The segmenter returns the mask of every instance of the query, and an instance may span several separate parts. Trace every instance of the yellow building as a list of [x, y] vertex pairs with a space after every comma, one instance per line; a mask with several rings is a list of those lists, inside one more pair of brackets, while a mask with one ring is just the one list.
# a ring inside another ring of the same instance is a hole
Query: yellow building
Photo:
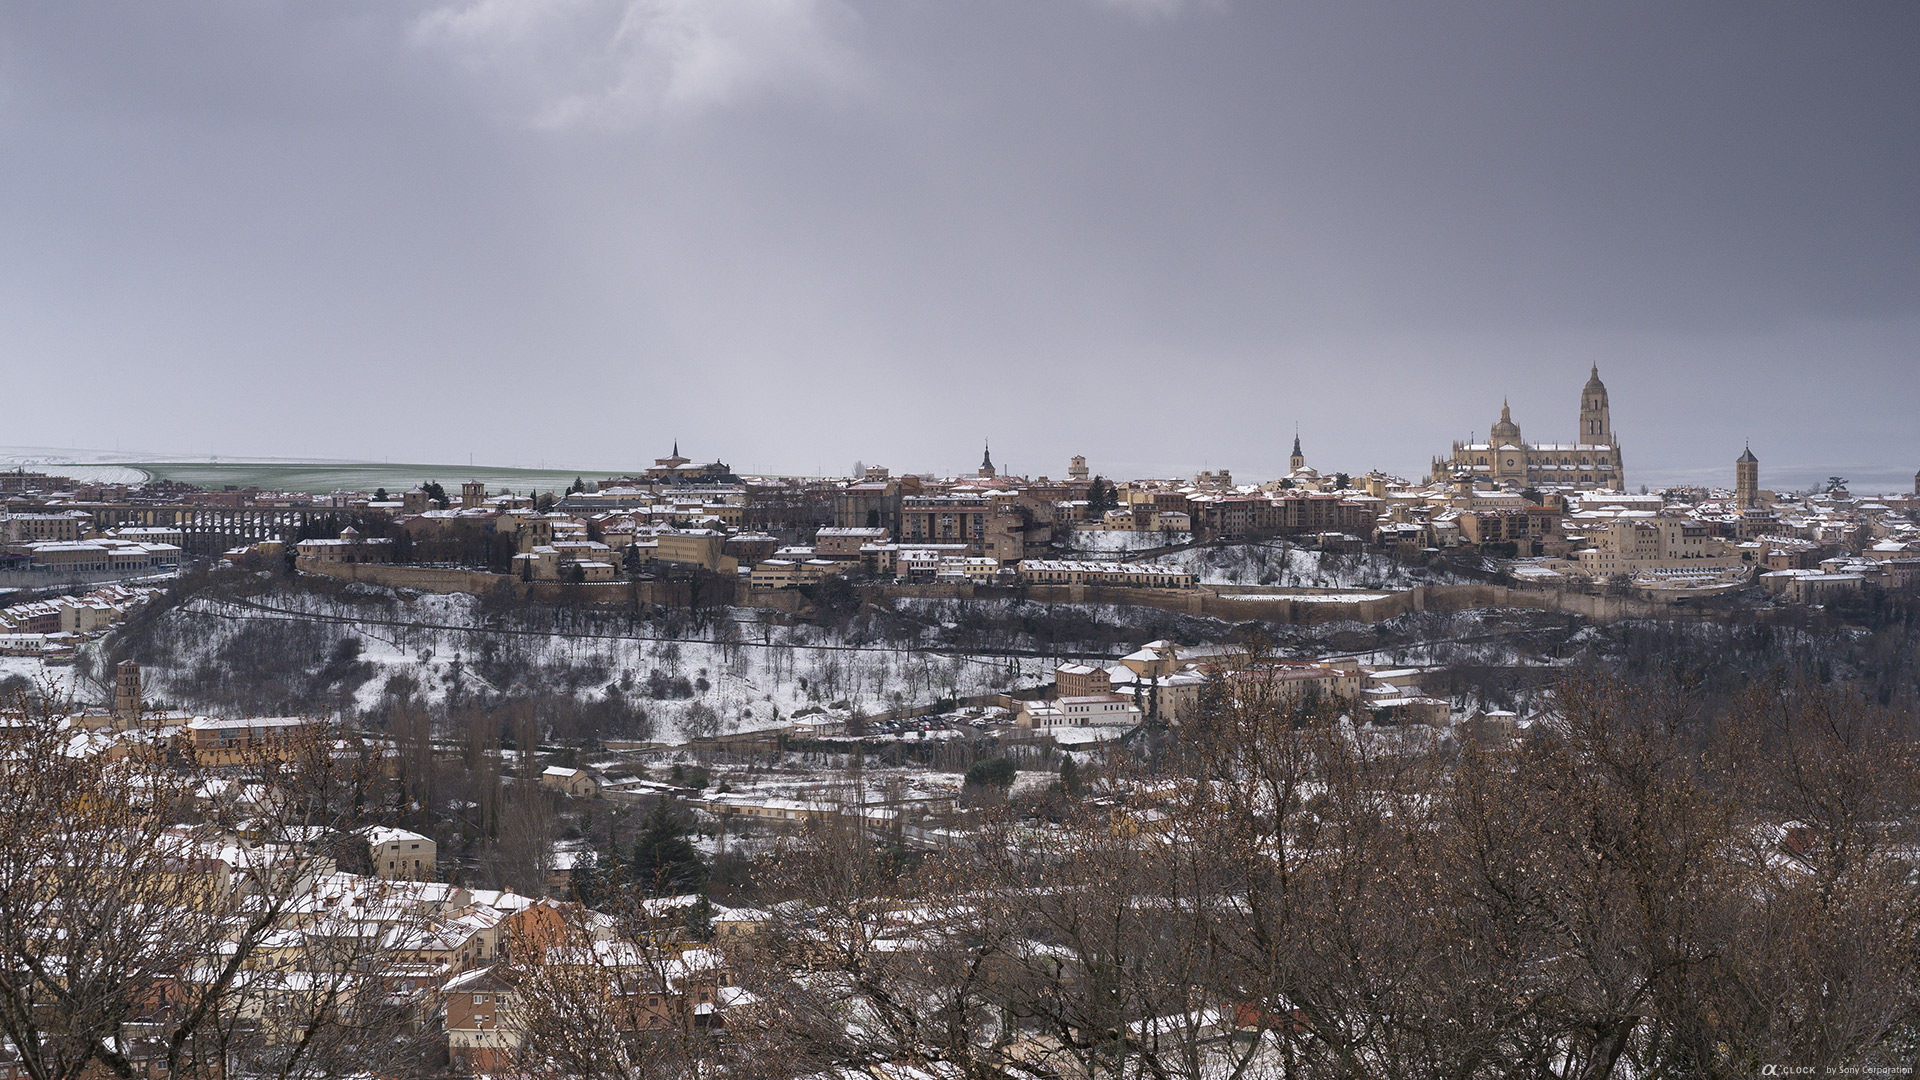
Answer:
[[226, 719], [195, 717], [185, 725], [185, 734], [196, 762], [205, 766], [243, 766], [271, 762], [292, 762], [314, 746], [325, 730], [325, 721], [302, 717], [281, 717]]
[[1592, 546], [1577, 552], [1575, 558], [1582, 574], [1597, 579], [1647, 570], [1734, 568], [1742, 563], [1740, 556], [1702, 522], [1676, 518], [1621, 517], [1587, 531]]
[[656, 546], [653, 556], [656, 561], [696, 565], [718, 572], [733, 574], [738, 568], [737, 560], [724, 554], [725, 535], [717, 530], [701, 529], [663, 531], [656, 536]]

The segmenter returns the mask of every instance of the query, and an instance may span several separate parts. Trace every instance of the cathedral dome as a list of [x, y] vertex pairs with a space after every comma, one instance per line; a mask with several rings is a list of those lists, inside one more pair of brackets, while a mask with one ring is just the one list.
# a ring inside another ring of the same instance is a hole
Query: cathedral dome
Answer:
[[1511, 419], [1509, 404], [1503, 400], [1500, 421], [1491, 428], [1490, 444], [1495, 447], [1521, 445], [1520, 429]]

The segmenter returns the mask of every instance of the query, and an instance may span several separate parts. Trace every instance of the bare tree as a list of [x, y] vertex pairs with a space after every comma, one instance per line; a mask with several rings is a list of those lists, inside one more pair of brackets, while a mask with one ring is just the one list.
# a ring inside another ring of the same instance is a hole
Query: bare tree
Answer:
[[5, 784], [0, 786], [0, 1027], [19, 1056], [22, 1072], [39, 1080], [104, 1072], [110, 1075], [222, 1075], [244, 1058], [270, 1075], [310, 1075], [337, 1049], [370, 1063], [388, 1059], [405, 1029], [374, 1006], [380, 995], [342, 996], [353, 979], [349, 962], [321, 969], [319, 977], [294, 979], [290, 963], [272, 1016], [258, 1008], [266, 979], [257, 970], [332, 875], [333, 863], [312, 838], [352, 827], [362, 758], [325, 739], [318, 723], [263, 748], [243, 764], [255, 786], [224, 785], [215, 772], [179, 750], [165, 731], [89, 734], [69, 724], [63, 702], [22, 694], [4, 717]]

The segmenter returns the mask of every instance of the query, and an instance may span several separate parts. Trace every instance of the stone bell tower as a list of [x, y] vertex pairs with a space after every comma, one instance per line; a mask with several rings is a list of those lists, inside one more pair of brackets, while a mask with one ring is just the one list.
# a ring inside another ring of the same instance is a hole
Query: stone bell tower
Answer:
[[1598, 376], [1596, 363], [1582, 392], [1578, 443], [1593, 446], [1614, 446], [1613, 435], [1611, 428], [1607, 389]]
[[1759, 463], [1757, 458], [1753, 455], [1749, 446], [1736, 461], [1735, 494], [1735, 506], [1739, 509], [1755, 508], [1759, 503]]
[[141, 677], [139, 665], [135, 661], [125, 660], [117, 664], [113, 713], [113, 721], [115, 729], [124, 730], [138, 726], [142, 708]]

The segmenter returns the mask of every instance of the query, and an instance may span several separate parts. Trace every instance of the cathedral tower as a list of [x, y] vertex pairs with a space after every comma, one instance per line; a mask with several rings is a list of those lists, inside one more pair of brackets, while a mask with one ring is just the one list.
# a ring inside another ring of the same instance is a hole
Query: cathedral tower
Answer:
[[1735, 494], [1735, 504], [1737, 508], [1744, 509], [1757, 506], [1759, 501], [1759, 464], [1757, 458], [1752, 454], [1749, 446], [1736, 461]]
[[1591, 375], [1582, 392], [1578, 443], [1586, 445], [1597, 446], [1613, 446], [1613, 435], [1611, 429], [1607, 390], [1598, 375], [1596, 363], [1592, 369]]
[[1300, 441], [1298, 431], [1296, 431], [1289, 463], [1289, 472], [1297, 472], [1305, 467], [1305, 460]]
[[990, 479], [996, 477], [996, 469], [991, 459], [990, 444], [984, 449], [982, 464], [977, 473], [978, 477], [984, 479]]

